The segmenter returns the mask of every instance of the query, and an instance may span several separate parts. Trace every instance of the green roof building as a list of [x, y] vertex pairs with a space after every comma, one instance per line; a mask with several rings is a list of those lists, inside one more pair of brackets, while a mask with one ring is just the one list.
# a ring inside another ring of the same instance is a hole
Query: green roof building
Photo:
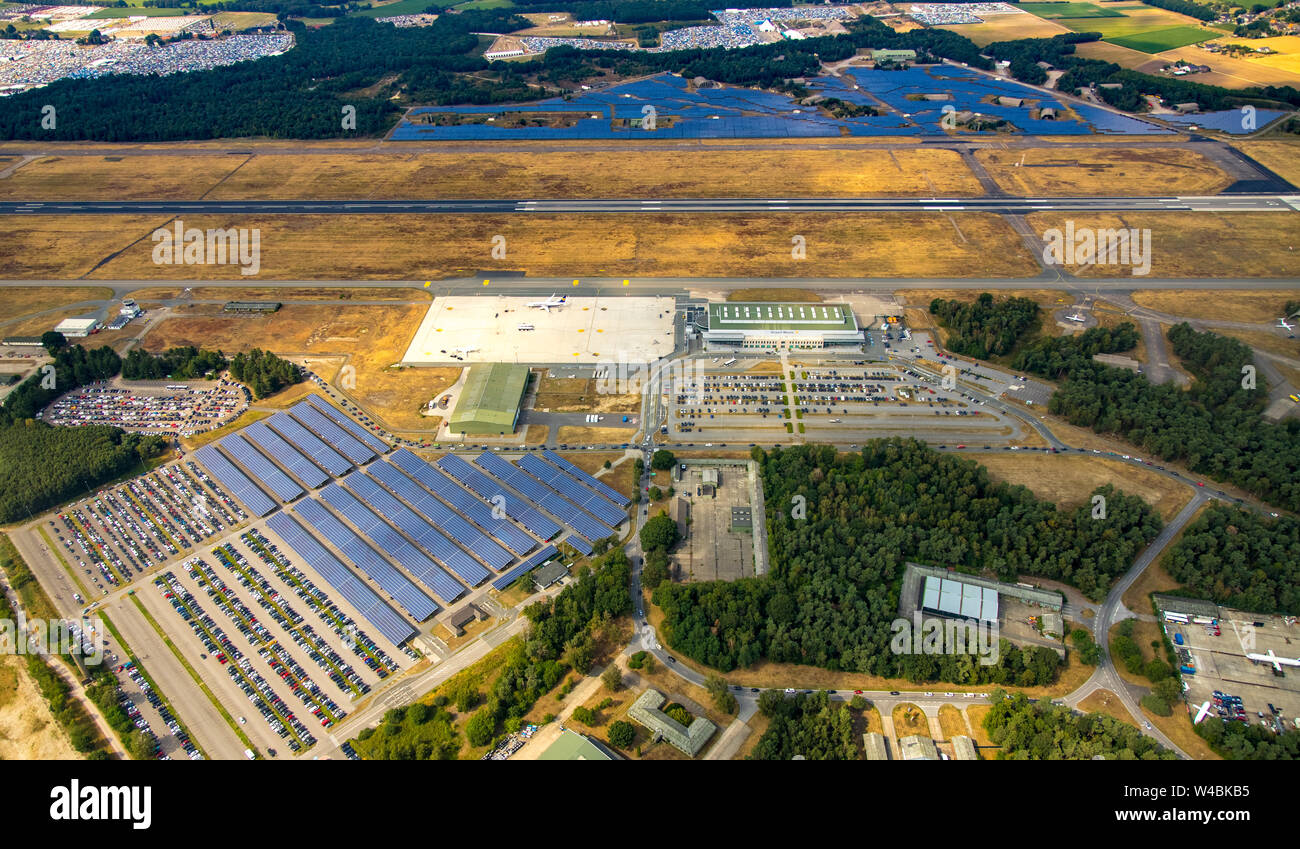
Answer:
[[828, 346], [845, 345], [859, 346], [863, 344], [863, 334], [849, 305], [837, 303], [714, 302], [709, 304], [707, 329], [702, 335], [708, 345], [722, 345], [747, 350], [767, 350], [820, 349]]
[[614, 760], [618, 759], [606, 748], [592, 739], [565, 728], [559, 739], [538, 756], [538, 760]]
[[525, 366], [496, 363], [470, 366], [464, 387], [461, 391], [449, 424], [451, 432], [472, 435], [495, 435], [512, 433], [516, 425], [524, 393], [528, 385], [529, 371]]

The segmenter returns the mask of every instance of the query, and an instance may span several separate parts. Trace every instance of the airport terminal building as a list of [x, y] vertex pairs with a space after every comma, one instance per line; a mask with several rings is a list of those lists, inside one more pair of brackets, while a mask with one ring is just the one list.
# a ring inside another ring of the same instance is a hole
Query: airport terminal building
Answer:
[[706, 344], [749, 351], [817, 350], [830, 347], [861, 346], [865, 338], [850, 307], [846, 304], [742, 302], [711, 302], [708, 309], [708, 327], [701, 333]]

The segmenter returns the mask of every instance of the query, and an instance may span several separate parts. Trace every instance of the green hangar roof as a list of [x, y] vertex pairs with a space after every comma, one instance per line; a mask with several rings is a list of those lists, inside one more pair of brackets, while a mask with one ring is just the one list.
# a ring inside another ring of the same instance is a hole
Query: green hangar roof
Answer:
[[747, 302], [714, 302], [709, 304], [709, 315], [708, 326], [711, 331], [728, 330], [778, 330], [843, 331], [854, 332], [858, 330], [857, 322], [850, 307], [845, 304], [834, 304]]
[[497, 363], [470, 366], [466, 379], [450, 421], [450, 427], [453, 432], [472, 434], [488, 434], [509, 433], [514, 430], [524, 392], [528, 384], [529, 370], [526, 366]]

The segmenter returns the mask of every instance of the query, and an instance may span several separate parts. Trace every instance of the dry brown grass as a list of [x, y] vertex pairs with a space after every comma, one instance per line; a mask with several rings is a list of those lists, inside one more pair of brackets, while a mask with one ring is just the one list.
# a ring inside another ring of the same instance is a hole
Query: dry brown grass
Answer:
[[581, 445], [603, 443], [621, 443], [630, 440], [634, 431], [628, 428], [573, 426], [560, 426], [556, 438], [560, 443]]
[[[15, 286], [0, 288], [0, 321], [8, 321], [35, 313], [85, 301], [107, 300], [112, 298], [112, 290], [105, 287], [34, 287]], [[5, 335], [15, 335], [6, 331]]]
[[[924, 313], [929, 322], [928, 306], [935, 298], [971, 303], [978, 299], [981, 292], [974, 289], [903, 289], [894, 293], [900, 302], [913, 306]], [[1065, 290], [1028, 288], [1011, 290], [997, 290], [992, 292], [996, 300], [1011, 297], [1027, 298], [1035, 301], [1045, 308], [1054, 308], [1071, 304], [1074, 300]]]
[[940, 707], [938, 718], [945, 740], [950, 740], [955, 736], [970, 736], [971, 732], [967, 725], [965, 717], [958, 707], [949, 704], [945, 704]]
[[900, 738], [913, 735], [920, 735], [926, 737], [932, 737], [926, 715], [917, 705], [910, 703], [896, 705], [892, 713], [892, 718], [896, 737]]
[[[1256, 86], [1300, 86], [1300, 66], [1295, 66], [1295, 55], [1252, 58], [1238, 58], [1214, 54], [1190, 45], [1158, 53], [1162, 65], [1179, 59], [1198, 64], [1209, 64], [1213, 70], [1207, 74], [1195, 74], [1195, 82], [1238, 89]], [[1291, 62], [1293, 67], [1278, 67], [1265, 63], [1269, 60]], [[1254, 47], [1260, 43], [1255, 40], [1226, 39]]]
[[[255, 157], [208, 194], [213, 199], [545, 198], [747, 196], [822, 196], [939, 194], [943, 196], [980, 195], [978, 182], [956, 152], [940, 149], [884, 150], [868, 148], [849, 150], [799, 150], [786, 147], [778, 150], [612, 150], [484, 153], [480, 152], [347, 154]], [[140, 181], [146, 185], [154, 178], [149, 174]]]
[[1290, 339], [1272, 332], [1260, 331], [1249, 331], [1230, 328], [1218, 328], [1214, 332], [1235, 338], [1254, 348], [1267, 352], [1295, 359], [1300, 359], [1300, 343], [1295, 339]]
[[627, 413], [637, 412], [640, 408], [640, 396], [635, 394], [610, 395], [597, 392], [599, 382], [593, 378], [555, 378], [544, 376], [540, 381], [538, 393], [533, 406], [538, 410], [558, 412]]
[[[270, 315], [234, 316], [221, 314], [189, 315], [164, 320], [147, 335], [144, 346], [152, 352], [179, 345], [201, 345], [231, 353], [257, 347], [270, 347], [276, 354], [313, 357], [346, 356], [355, 373], [356, 385], [346, 393], [393, 430], [424, 432], [435, 426], [419, 413], [419, 407], [455, 382], [459, 369], [421, 368], [389, 369], [399, 359], [427, 309], [422, 305], [348, 306], [290, 304]], [[321, 374], [333, 378], [327, 369]]]
[[992, 42], [1012, 40], [1024, 38], [1048, 38], [1061, 34], [1070, 33], [1069, 29], [1060, 24], [1026, 13], [1022, 14], [989, 15], [981, 24], [965, 24], [941, 26], [936, 28], [951, 31], [970, 39], [978, 46], [982, 47]]
[[[1235, 279], [1255, 277], [1267, 278], [1300, 276], [1300, 254], [1291, 249], [1300, 245], [1300, 232], [1293, 213], [1214, 213], [1137, 212], [1089, 216], [1072, 215], [1076, 228], [1134, 228], [1151, 230], [1151, 276], [1175, 278], [1225, 277]], [[1112, 265], [1068, 266], [1075, 276], [1086, 278], [1128, 276], [1130, 269]], [[1051, 228], [1065, 228], [1065, 218], [1055, 213], [1036, 213], [1027, 217], [1030, 227], [1040, 234]], [[1134, 277], [1135, 285], [1143, 278]]]
[[1012, 194], [1029, 196], [1072, 195], [1096, 195], [1103, 196], [1168, 194], [1203, 195], [1218, 193], [1234, 181], [1231, 177], [1198, 151], [1181, 147], [1163, 147], [1144, 145], [1139, 147], [990, 149], [977, 150], [975, 155], [1001, 187]]
[[204, 445], [222, 438], [227, 435], [246, 426], [271, 415], [270, 411], [249, 409], [234, 420], [223, 426], [194, 436], [181, 438], [181, 443], [185, 450], [191, 452]]
[[198, 199], [235, 170], [248, 157], [212, 154], [206, 155], [170, 156], [166, 155], [109, 157], [91, 156], [46, 156], [25, 164], [6, 179], [0, 181], [0, 198], [31, 200], [77, 199], [86, 200], [159, 200]]
[[1279, 139], [1275, 140], [1237, 142], [1235, 146], [1294, 185], [1300, 185], [1300, 139], [1293, 140]]
[[543, 444], [547, 441], [547, 437], [550, 429], [548, 425], [527, 425], [524, 438], [525, 444], [532, 445]]
[[1130, 464], [1093, 455], [989, 452], [987, 456], [976, 457], [977, 461], [988, 469], [993, 479], [1027, 487], [1039, 498], [1054, 502], [1063, 510], [1073, 510], [1089, 502], [1091, 493], [1098, 487], [1108, 483], [1127, 494], [1139, 496], [1168, 522], [1191, 498], [1191, 489], [1152, 470], [1134, 467]]
[[1125, 708], [1116, 694], [1107, 689], [1099, 688], [1079, 703], [1078, 708], [1087, 713], [1096, 713], [1103, 714], [1124, 723], [1137, 727], [1137, 723]]
[[991, 709], [991, 705], [969, 705], [965, 707], [965, 711], [972, 736], [979, 746], [990, 746], [992, 742], [983, 724], [985, 718]]
[[[1115, 63], [1128, 69], [1137, 69], [1145, 65], [1153, 65], [1157, 67], [1166, 63], [1156, 60], [1149, 54], [1127, 47], [1102, 41], [1083, 43], [1076, 45], [1076, 52], [1080, 57]], [[1197, 80], [1208, 82], [1206, 74], [1196, 74]], [[1205, 63], [1205, 56], [1195, 61], [1199, 64]], [[1218, 57], [1214, 57], [1217, 65]]]
[[1159, 717], [1142, 706], [1138, 706], [1146, 718], [1194, 760], [1223, 760], [1210, 747], [1206, 741], [1196, 734], [1191, 722], [1188, 706], [1181, 702], [1176, 702], [1172, 707], [1172, 714], [1167, 717]]
[[824, 299], [821, 294], [809, 290], [794, 288], [746, 288], [734, 290], [728, 293], [726, 300], [737, 302], [820, 302]]
[[[239, 226], [260, 228], [262, 249], [261, 279], [430, 279], [475, 274], [478, 270], [523, 269], [538, 276], [567, 276], [874, 277], [937, 276], [1020, 277], [1039, 273], [1020, 237], [997, 215], [958, 212], [950, 216], [903, 212], [874, 214], [666, 215], [662, 214], [422, 216], [281, 216], [235, 220], [212, 216], [187, 217], [187, 227]], [[136, 216], [36, 216], [0, 218], [0, 278], [80, 278], [111, 254], [122, 251], [92, 274], [102, 279], [243, 279], [237, 265], [154, 265], [148, 233], [165, 222]], [[506, 236], [510, 254], [497, 261], [488, 255], [493, 235]], [[791, 258], [791, 236], [802, 235], [807, 241], [807, 259]]]
[[1133, 292], [1131, 298], [1140, 306], [1177, 317], [1216, 320], [1228, 318], [1233, 321], [1276, 324], [1278, 317], [1282, 316], [1286, 302], [1300, 300], [1300, 289], [1252, 290], [1192, 290], [1170, 289], [1166, 290], [1141, 290]]

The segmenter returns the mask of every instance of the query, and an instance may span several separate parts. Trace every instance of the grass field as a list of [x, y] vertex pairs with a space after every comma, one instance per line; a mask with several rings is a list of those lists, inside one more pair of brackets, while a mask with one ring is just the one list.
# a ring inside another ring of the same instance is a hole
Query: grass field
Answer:
[[1060, 22], [1076, 32], [1100, 32], [1105, 41], [1145, 53], [1156, 53], [1198, 42], [1211, 40], [1222, 35], [1220, 31], [1201, 26], [1200, 20], [1155, 7], [1141, 6], [1129, 8], [1113, 17], [1064, 18]]
[[955, 736], [969, 736], [970, 732], [964, 716], [958, 707], [948, 704], [940, 706], [938, 719], [946, 741], [950, 740]]
[[1125, 36], [1114, 36], [1104, 39], [1114, 44], [1145, 53], [1154, 54], [1211, 39], [1215, 36], [1203, 28], [1188, 26], [1170, 26]]
[[988, 148], [976, 151], [975, 156], [1004, 190], [1021, 196], [1066, 195], [1145, 196], [1161, 194], [1203, 195], [1218, 193], [1234, 180], [1200, 152], [1183, 147], [1143, 146], [1129, 148], [1117, 147], [1095, 148], [1033, 148], [1022, 150]]
[[[273, 315], [231, 316], [217, 313], [188, 315], [164, 320], [147, 335], [142, 346], [151, 352], [182, 345], [202, 345], [232, 353], [254, 347], [268, 348], [284, 356], [345, 356], [356, 371], [356, 387], [347, 393], [394, 430], [424, 431], [432, 428], [432, 421], [418, 414], [421, 405], [455, 381], [459, 369], [389, 369], [402, 356], [412, 334], [427, 310], [422, 305], [366, 306], [301, 305], [289, 304]], [[321, 371], [332, 379], [331, 371]]]
[[1140, 290], [1132, 293], [1131, 298], [1141, 306], [1175, 316], [1213, 320], [1228, 318], [1233, 321], [1276, 324], [1288, 301], [1300, 301], [1300, 289], [1287, 289], [1246, 291], [1224, 290], [1171, 290]]
[[1139, 496], [1168, 522], [1191, 498], [1191, 490], [1153, 471], [1097, 456], [1010, 453], [995, 454], [989, 451], [989, 455], [975, 458], [988, 469], [993, 479], [1027, 487], [1038, 497], [1056, 503], [1064, 510], [1072, 510], [1089, 502], [1091, 493], [1096, 487], [1109, 483], [1127, 494]]
[[28, 163], [0, 183], [0, 197], [29, 200], [94, 199], [297, 199], [626, 197], [927, 195], [966, 196], [980, 194], [979, 184], [956, 152], [947, 150], [786, 150], [623, 151], [523, 153], [417, 153], [234, 156], [225, 154], [98, 156], [49, 156]]
[[[981, 213], [884, 213], [876, 214], [727, 214], [543, 215], [277, 216], [232, 220], [227, 216], [187, 216], [185, 226], [202, 228], [238, 226], [261, 229], [261, 280], [435, 279], [476, 274], [479, 270], [524, 270], [534, 276], [739, 277], [1021, 277], [1039, 273], [1020, 236], [999, 216]], [[246, 280], [235, 265], [154, 265], [149, 233], [166, 222], [160, 216], [12, 216], [0, 221], [0, 278], [39, 278]], [[491, 259], [492, 236], [500, 234], [507, 238], [510, 252], [505, 259]], [[797, 234], [807, 239], [806, 260], [791, 257], [791, 237]]]
[[727, 295], [726, 300], [740, 302], [804, 302], [817, 303], [822, 301], [823, 297], [818, 293], [803, 289], [792, 288], [776, 289], [760, 288], [756, 289], [739, 289], [731, 291]]
[[969, 39], [977, 45], [982, 47], [994, 42], [1013, 40], [1023, 38], [1048, 38], [1073, 31], [1059, 23], [1029, 14], [991, 15], [979, 24], [946, 25], [937, 28], [952, 31]]
[[895, 733], [898, 738], [912, 735], [931, 736], [927, 717], [915, 704], [905, 703], [896, 706], [892, 712], [892, 716]]
[[1103, 688], [1099, 688], [1078, 704], [1079, 709], [1087, 713], [1096, 713], [1103, 714], [1124, 723], [1137, 727], [1137, 723], [1124, 707], [1117, 696], [1112, 692]]
[[1234, 145], [1240, 150], [1294, 185], [1300, 186], [1300, 138], [1292, 136], [1297, 140], [1276, 140], [1239, 142]]
[[[976, 743], [981, 746], [990, 746], [992, 742], [983, 724], [985, 718], [991, 709], [991, 705], [968, 705], [965, 709], [967, 719]], [[989, 759], [995, 757], [995, 752], [981, 752], [982, 756]]]
[[1075, 2], [1039, 2], [1035, 3], [1019, 3], [1017, 7], [1026, 12], [1046, 19], [1067, 18], [1084, 18], [1123, 17], [1123, 13], [1109, 9], [1104, 9], [1091, 3]]
[[[112, 297], [112, 290], [105, 287], [5, 287], [0, 302], [0, 322], [6, 322], [36, 313], [86, 301], [104, 300]], [[2, 335], [16, 335], [7, 331]]]
[[396, 0], [396, 2], [386, 3], [372, 3], [370, 8], [361, 9], [351, 13], [353, 16], [374, 18], [421, 14], [431, 5], [430, 0]]
[[213, 16], [212, 20], [213, 24], [218, 30], [229, 29], [236, 32], [253, 27], [263, 26], [275, 23], [277, 19], [275, 14], [255, 12], [221, 12]]
[[[373, 288], [357, 287], [199, 287], [192, 287], [187, 297], [196, 300], [272, 300], [281, 302], [334, 300], [341, 301], [367, 301], [428, 302], [432, 300], [431, 292], [421, 287], [377, 287]], [[146, 299], [159, 300], [177, 299], [181, 297], [183, 287], [151, 287], [130, 292], [127, 296], [142, 301]]]
[[[1118, 215], [1074, 216], [1075, 228], [1126, 228], [1151, 229], [1151, 277], [1190, 278], [1225, 277], [1236, 279], [1249, 277], [1286, 278], [1300, 276], [1300, 254], [1292, 249], [1300, 244], [1293, 212], [1216, 214], [1212, 213], [1141, 212]], [[1087, 278], [1129, 276], [1131, 269], [1113, 265], [1067, 266], [1074, 275]], [[1038, 233], [1065, 226], [1063, 217], [1052, 213], [1036, 213], [1026, 217], [1030, 227]], [[1142, 278], [1134, 277], [1135, 284], [1140, 284]]]

